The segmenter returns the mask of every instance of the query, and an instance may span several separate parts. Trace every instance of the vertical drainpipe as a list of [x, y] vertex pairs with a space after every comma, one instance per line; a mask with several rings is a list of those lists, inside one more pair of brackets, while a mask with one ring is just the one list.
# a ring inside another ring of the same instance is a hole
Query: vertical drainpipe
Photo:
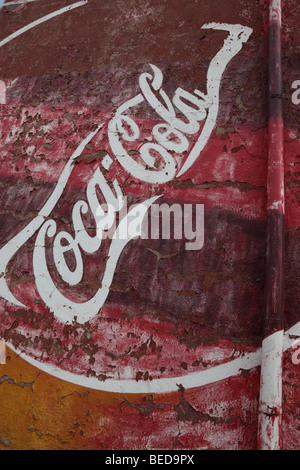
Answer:
[[258, 424], [258, 450], [281, 450], [282, 387], [282, 367], [284, 327], [283, 300], [284, 207], [284, 162], [283, 139], [282, 92], [281, 36], [281, 0], [269, 0], [269, 76], [268, 99], [269, 104], [268, 113], [268, 172], [267, 193], [268, 197], [267, 214], [267, 246], [265, 284], [265, 306], [263, 328], [262, 357]]

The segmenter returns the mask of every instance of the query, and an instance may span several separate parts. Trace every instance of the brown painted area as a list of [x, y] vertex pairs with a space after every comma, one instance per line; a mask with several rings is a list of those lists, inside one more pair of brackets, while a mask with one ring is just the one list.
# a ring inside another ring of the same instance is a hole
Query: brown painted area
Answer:
[[[210, 39], [211, 34], [199, 31], [203, 24], [216, 21], [216, 13], [218, 22], [248, 24], [261, 30], [261, 14], [258, 0], [250, 7], [247, 1], [230, 0], [225, 3], [219, 0], [212, 2], [208, 0], [181, 2], [177, 0], [153, 0], [149, 1], [131, 0], [127, 2], [117, 1], [113, 4], [91, 0], [84, 8], [79, 8], [67, 15], [54, 19], [52, 23], [42, 25], [24, 36], [21, 43], [17, 40], [1, 52], [4, 77], [11, 78], [27, 75], [34, 76], [49, 74], [65, 74], [71, 71], [85, 71], [113, 64], [118, 69], [125, 65], [130, 70], [137, 65], [147, 63], [164, 63], [175, 64], [179, 67], [181, 79], [185, 81], [190, 77], [196, 84], [204, 78], [203, 73], [199, 67], [199, 57], [204, 49], [212, 56], [217, 52], [217, 44]], [[5, 5], [1, 12], [1, 37], [6, 37], [13, 31], [38, 18], [62, 7], [62, 2], [56, 1], [31, 3], [16, 11], [6, 11]], [[74, 3], [69, 0], [63, 2], [63, 6]], [[189, 62], [188, 71], [183, 65]], [[34, 44], [34, 53], [31, 52]]]
[[[260, 281], [263, 277], [265, 248], [265, 229], [263, 223], [240, 218], [227, 211], [215, 209], [205, 213], [205, 245], [200, 252], [185, 252], [183, 242], [173, 240], [167, 241], [141, 240], [134, 252], [122, 255], [120, 268], [114, 279], [115, 292], [110, 295], [109, 301], [123, 305], [127, 303], [126, 299], [131, 299], [140, 312], [164, 315], [169, 321], [189, 323], [191, 317], [195, 323], [194, 328], [219, 334], [238, 336], [259, 336], [261, 332], [262, 293]], [[249, 257], [235, 250], [238, 245], [246, 247], [244, 253], [249, 253]], [[225, 296], [228, 309], [234, 314], [231, 318], [223, 308]], [[158, 280], [154, 291], [147, 286], [152, 284], [151, 278]], [[209, 255], [212, 251], [219, 254], [213, 258]], [[192, 290], [196, 295], [188, 295]]]

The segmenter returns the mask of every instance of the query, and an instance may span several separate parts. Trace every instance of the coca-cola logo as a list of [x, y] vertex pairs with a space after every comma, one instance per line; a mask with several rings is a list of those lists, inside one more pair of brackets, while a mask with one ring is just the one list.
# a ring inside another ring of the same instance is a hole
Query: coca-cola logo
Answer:
[[[139, 228], [150, 207], [160, 199], [159, 195], [149, 197], [129, 209], [113, 228], [112, 235], [102, 255], [105, 232], [112, 227], [106, 220], [103, 226], [103, 200], [114, 216], [121, 214], [126, 197], [116, 171], [114, 179], [109, 179], [109, 172], [117, 166], [138, 182], [161, 186], [163, 195], [163, 186], [182, 176], [196, 163], [209, 140], [218, 118], [221, 81], [227, 65], [240, 51], [253, 31], [248, 27], [218, 23], [203, 24], [203, 29], [221, 31], [227, 34], [223, 44], [208, 66], [206, 90], [187, 91], [184, 87], [178, 87], [171, 97], [164, 89], [164, 76], [162, 70], [156, 65], [150, 63], [138, 78], [135, 95], [118, 107], [109, 122], [99, 122], [96, 128], [86, 136], [67, 161], [53, 190], [36, 216], [0, 249], [0, 295], [12, 313], [23, 316], [32, 312], [32, 305], [27, 305], [17, 291], [10, 285], [8, 267], [11, 261], [28, 242], [32, 241], [32, 267], [34, 287], [51, 320], [56, 337], [62, 338], [68, 332], [66, 342], [70, 350], [52, 358], [33, 342], [26, 345], [11, 341], [6, 342], [13, 349], [22, 353], [24, 358], [38, 367], [62, 379], [103, 390], [129, 392], [154, 392], [176, 390], [179, 382], [185, 387], [193, 387], [235, 374], [242, 368], [256, 367], [260, 360], [260, 351], [254, 351], [241, 357], [232, 355], [232, 351], [227, 351], [229, 360], [218, 366], [185, 374], [174, 373], [166, 377], [162, 375], [169, 357], [156, 356], [156, 367], [161, 364], [159, 373], [140, 372], [147, 367], [147, 354], [138, 353], [132, 346], [119, 348], [119, 344], [125, 336], [129, 340], [133, 335], [140, 348], [155, 355], [161, 348], [156, 340], [159, 336], [166, 342], [170, 331], [166, 323], [161, 331], [147, 320], [143, 323], [138, 317], [130, 320], [133, 331], [142, 331], [139, 335], [128, 331], [127, 321], [117, 307], [110, 308], [106, 303], [119, 260], [132, 239], [141, 234], [141, 228], [126, 237], [117, 236], [134, 214]], [[107, 149], [100, 164], [96, 167], [84, 190], [84, 198], [77, 200], [71, 208], [72, 220], [61, 229], [51, 214], [59, 206], [78, 160], [84, 155], [85, 148], [94, 140], [101, 141], [102, 137]], [[95, 255], [102, 257], [103, 265], [101, 284], [88, 299], [69, 294], [74, 289], [82, 290], [86, 257]], [[98, 361], [92, 373], [83, 352], [70, 359], [72, 349], [79, 337], [82, 342], [100, 346], [93, 353], [93, 366], [97, 356]], [[140, 106], [146, 106], [156, 122], [146, 140], [141, 139], [141, 131], [137, 117]], [[84, 215], [91, 213], [97, 230], [93, 234], [86, 228]], [[67, 294], [56, 282], [57, 274], [70, 289]], [[114, 349], [104, 353], [102, 345], [104, 340], [108, 343], [114, 341]], [[107, 311], [120, 316], [114, 324]], [[73, 258], [72, 269], [66, 261], [67, 254]], [[124, 360], [121, 366], [112, 365], [109, 360], [117, 361]], [[23, 319], [19, 319], [17, 329], [22, 329]], [[187, 351], [188, 361], [193, 357], [193, 351]], [[49, 327], [44, 316], [44, 332]], [[85, 327], [88, 323], [90, 330], [87, 334]]]
[[[203, 93], [196, 89], [192, 94], [178, 87], [171, 101], [162, 88], [163, 76], [159, 68], [151, 64], [152, 73], [143, 73], [139, 78], [140, 93], [119, 107], [115, 115], [108, 123], [107, 131], [111, 152], [107, 154], [102, 163], [105, 170], [111, 166], [113, 157], [135, 179], [156, 184], [162, 184], [184, 174], [200, 156], [202, 150], [205, 146], [216, 123], [219, 105], [219, 91], [222, 75], [228, 63], [241, 49], [244, 42], [248, 40], [252, 30], [244, 26], [211, 23], [203, 26], [204, 29], [215, 29], [229, 31], [223, 46], [211, 62], [207, 74], [207, 92]], [[86, 252], [95, 252], [100, 249], [101, 239], [98, 234], [92, 238], [86, 233], [81, 218], [81, 213], [88, 210], [85, 203], [79, 200], [73, 210], [73, 223], [76, 234], [74, 238], [66, 232], [56, 235], [56, 223], [52, 220], [46, 221], [59, 200], [72, 172], [74, 163], [88, 143], [92, 140], [105, 124], [101, 123], [98, 128], [87, 136], [70, 158], [61, 175], [53, 192], [36, 217], [0, 251], [1, 260], [0, 265], [2, 276], [0, 280], [0, 296], [18, 306], [26, 307], [13, 296], [7, 285], [5, 278], [7, 264], [22, 246], [38, 231], [33, 257], [35, 281], [41, 298], [60, 321], [70, 323], [75, 317], [80, 324], [94, 317], [103, 305], [107, 296], [119, 256], [130, 238], [125, 241], [113, 240], [110, 249], [101, 289], [86, 303], [76, 303], [63, 296], [54, 285], [47, 267], [45, 252], [47, 244], [46, 237], [54, 237], [54, 256], [56, 267], [63, 264], [63, 253], [72, 250], [76, 260], [76, 267], [73, 272], [65, 270], [65, 281], [72, 285], [78, 284], [82, 280], [83, 262], [79, 247]], [[139, 150], [140, 161], [135, 160], [126, 149], [126, 144], [137, 141], [140, 136], [140, 131], [133, 117], [129, 116], [129, 111], [134, 114], [134, 108], [145, 100], [164, 122], [153, 127], [151, 141], [142, 145]], [[106, 202], [117, 211], [121, 210], [124, 196], [117, 180], [113, 180], [114, 193], [98, 168], [87, 186], [87, 196], [89, 207], [97, 221], [100, 205], [96, 195], [96, 185], [100, 188]], [[142, 217], [147, 209], [158, 197], [154, 197], [143, 202], [140, 207]], [[188, 142], [187, 135], [198, 135], [201, 121], [205, 122], [193, 146]], [[156, 168], [156, 160], [151, 152], [156, 152], [162, 161], [161, 168]], [[175, 107], [182, 113], [185, 119], [177, 118]], [[181, 163], [181, 154], [188, 152], [187, 158]], [[68, 243], [63, 247], [61, 243], [63, 239]], [[171, 151], [178, 155], [177, 161]]]

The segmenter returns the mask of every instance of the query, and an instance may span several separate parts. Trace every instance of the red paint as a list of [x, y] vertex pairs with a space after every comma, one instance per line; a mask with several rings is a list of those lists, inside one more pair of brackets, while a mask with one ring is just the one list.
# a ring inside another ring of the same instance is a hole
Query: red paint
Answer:
[[[215, 128], [200, 158], [184, 176], [161, 186], [138, 181], [115, 162], [106, 174], [107, 181], [117, 178], [132, 204], [163, 192], [162, 201], [172, 203], [200, 203], [205, 205], [205, 245], [199, 252], [185, 252], [183, 240], [134, 240], [122, 253], [107, 301], [98, 316], [85, 324], [62, 325], [41, 301], [35, 285], [32, 266], [33, 237], [9, 264], [10, 287], [15, 296], [27, 305], [26, 309], [14, 307], [1, 300], [0, 335], [16, 347], [26, 351], [34, 358], [68, 371], [98, 378], [100, 383], [110, 378], [128, 377], [147, 383], [159, 378], [174, 377], [205, 370], [257, 350], [264, 335], [282, 326], [282, 303], [285, 296], [285, 329], [299, 322], [299, 178], [298, 109], [287, 102], [282, 110], [281, 76], [285, 77], [284, 88], [290, 80], [290, 55], [282, 65], [277, 61], [281, 34], [276, 22], [271, 25], [270, 86], [267, 90], [267, 63], [263, 5], [232, 0], [214, 5], [209, 2], [151, 2], [145, 12], [135, 0], [117, 2], [117, 6], [90, 1], [85, 10], [57, 20], [52, 41], [53, 27], [48, 24], [2, 49], [0, 55], [1, 71], [7, 85], [7, 105], [1, 105], [0, 189], [1, 193], [1, 247], [32, 220], [48, 198], [73, 151], [97, 124], [105, 122], [104, 127], [85, 150], [76, 164], [63, 195], [51, 216], [58, 224], [58, 229], [72, 231], [72, 212], [75, 202], [86, 197], [86, 186], [107, 151], [111, 152], [107, 136], [107, 124], [119, 106], [138, 92], [138, 77], [153, 63], [160, 67], [164, 75], [164, 89], [171, 98], [179, 86], [191, 92], [197, 87], [204, 91], [208, 64], [224, 41], [224, 33], [199, 31], [205, 22], [226, 22], [253, 27], [253, 35], [227, 68], [221, 84], [219, 114]], [[253, 369], [235, 377], [194, 389], [167, 394], [115, 397], [115, 407], [110, 403], [101, 419], [110, 425], [95, 423], [94, 432], [84, 438], [85, 445], [92, 449], [256, 449], [258, 417], [259, 370]], [[297, 393], [299, 382], [296, 365], [291, 364], [288, 351], [285, 357], [283, 415], [283, 449], [298, 448]], [[63, 293], [78, 301], [90, 298], [99, 287], [108, 243], [99, 254], [84, 255], [85, 276], [80, 286], [68, 287], [53, 267], [50, 274]], [[53, 3], [35, 2], [12, 15], [1, 13], [1, 38], [39, 17], [53, 11]], [[142, 132], [140, 141], [127, 144], [133, 155], [151, 135], [151, 130], [160, 120], [153, 110], [141, 107], [135, 117]], [[286, 7], [284, 21], [297, 31], [298, 23]], [[284, 51], [290, 51], [297, 32], [284, 42]], [[286, 211], [284, 216], [281, 193], [285, 177]], [[88, 212], [85, 222], [94, 230], [92, 215]], [[53, 263], [50, 238], [47, 253], [49, 264]], [[37, 53], [33, 57], [30, 37], [35, 39]], [[269, 117], [266, 121], [266, 95], [269, 102]], [[186, 156], [174, 155], [180, 165]], [[285, 167], [283, 163], [283, 133], [285, 141]], [[265, 276], [265, 253], [269, 249]], [[190, 136], [191, 145], [198, 136]], [[266, 304], [265, 327], [262, 331]]]

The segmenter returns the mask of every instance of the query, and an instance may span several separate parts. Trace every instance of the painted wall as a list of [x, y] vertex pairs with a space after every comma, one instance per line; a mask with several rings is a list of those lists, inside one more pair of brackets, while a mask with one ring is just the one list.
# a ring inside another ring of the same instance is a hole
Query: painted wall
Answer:
[[[5, 2], [0, 14], [0, 105], [1, 127], [0, 150], [1, 245], [0, 258], [0, 336], [6, 345], [6, 364], [0, 365], [0, 448], [12, 449], [257, 449], [257, 438], [266, 242], [267, 160], [268, 147], [267, 124], [267, 4], [261, 1], [177, 0], [52, 1]], [[299, 127], [300, 79], [298, 24], [300, 12], [295, 0], [283, 4], [283, 58], [286, 180], [285, 287], [285, 356], [283, 370], [283, 449], [299, 449], [299, 319], [299, 246], [300, 206]], [[158, 204], [179, 209], [181, 216], [192, 207], [192, 216], [179, 220], [198, 235], [194, 241], [186, 229], [183, 237], [146, 237], [138, 222]], [[100, 208], [111, 211], [104, 224]], [[121, 227], [128, 236], [120, 236]]]

